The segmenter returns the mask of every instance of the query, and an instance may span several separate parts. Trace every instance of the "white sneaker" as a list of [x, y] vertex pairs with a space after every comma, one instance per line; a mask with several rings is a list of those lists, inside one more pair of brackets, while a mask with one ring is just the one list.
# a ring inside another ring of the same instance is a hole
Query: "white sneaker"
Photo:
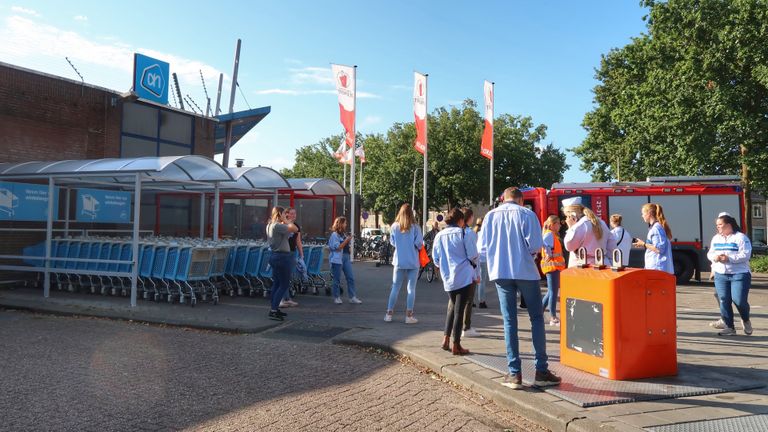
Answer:
[[722, 318], [720, 318], [717, 320], [709, 323], [710, 326], [716, 329], [725, 329], [726, 327], [726, 325]]
[[723, 336], [732, 336], [737, 334], [735, 328], [730, 328], [726, 327], [725, 329], [721, 330], [718, 334], [718, 335]]
[[549, 324], [551, 326], [558, 326], [560, 325], [560, 321], [557, 317], [550, 319]]
[[414, 324], [418, 323], [418, 319], [417, 319], [413, 316], [406, 316], [405, 321], [406, 324]]
[[746, 335], [750, 335], [753, 333], [753, 329], [751, 323], [751, 321], [747, 321], [741, 320], [742, 325], [745, 333]]
[[393, 315], [388, 313], [386, 315], [385, 313], [384, 321], [387, 322], [391, 322], [393, 317]]
[[287, 308], [292, 306], [288, 301], [284, 300], [282, 300], [279, 305], [280, 308]]
[[334, 300], [334, 303], [337, 304], [342, 304], [343, 302], [341, 298], [340, 297], [336, 297]]
[[467, 328], [469, 329], [465, 329], [462, 333], [462, 338], [469, 337], [477, 337], [481, 335], [473, 328]]
[[364, 303], [359, 299], [356, 296], [349, 299], [349, 303], [354, 304], [360, 304]]

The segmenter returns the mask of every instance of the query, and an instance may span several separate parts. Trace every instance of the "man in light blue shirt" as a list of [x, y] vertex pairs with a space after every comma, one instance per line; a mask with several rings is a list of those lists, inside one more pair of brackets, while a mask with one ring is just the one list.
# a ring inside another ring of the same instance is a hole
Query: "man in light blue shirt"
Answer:
[[549, 371], [543, 315], [543, 308], [534, 305], [541, 305], [541, 293], [539, 285], [540, 275], [534, 258], [542, 246], [541, 225], [533, 212], [523, 206], [522, 192], [513, 186], [505, 190], [503, 195], [504, 203], [486, 215], [478, 239], [478, 251], [481, 256], [485, 256], [490, 280], [495, 282], [497, 288], [503, 320], [509, 373], [501, 384], [514, 389], [522, 388], [521, 362], [519, 348], [516, 300], [518, 290], [528, 306], [527, 310], [531, 322], [536, 371], [534, 385], [541, 387], [560, 384], [561, 379]]

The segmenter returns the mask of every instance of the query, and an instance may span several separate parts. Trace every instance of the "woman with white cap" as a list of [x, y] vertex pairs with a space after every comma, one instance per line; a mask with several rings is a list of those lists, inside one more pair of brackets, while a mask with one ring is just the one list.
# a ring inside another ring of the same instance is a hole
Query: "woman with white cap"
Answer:
[[722, 212], [716, 220], [717, 235], [713, 236], [707, 256], [710, 261], [715, 280], [715, 285], [720, 307], [722, 325], [712, 325], [721, 330], [718, 334], [722, 336], [728, 336], [736, 334], [732, 304], [735, 304], [740, 316], [743, 329], [746, 335], [751, 335], [753, 331], [750, 319], [750, 306], [748, 302], [748, 295], [751, 284], [751, 274], [749, 264], [752, 249], [750, 239], [741, 232], [737, 222], [730, 214]]
[[584, 247], [586, 251], [587, 264], [595, 264], [595, 252], [598, 248], [603, 250], [605, 264], [610, 266], [611, 262], [610, 252], [616, 248], [616, 239], [612, 236], [606, 223], [600, 219], [588, 208], [582, 205], [582, 197], [573, 197], [562, 200], [563, 210], [568, 228], [564, 237], [563, 242], [566, 250], [572, 252], [569, 262], [569, 267], [574, 267], [577, 263], [574, 255], [578, 249]]

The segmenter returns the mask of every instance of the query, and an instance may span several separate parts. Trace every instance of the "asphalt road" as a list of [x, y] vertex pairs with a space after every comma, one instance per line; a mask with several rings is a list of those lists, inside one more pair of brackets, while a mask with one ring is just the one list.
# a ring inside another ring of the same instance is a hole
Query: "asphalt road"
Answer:
[[238, 335], [92, 318], [65, 317], [0, 310], [0, 431], [44, 430], [57, 431], [161, 431], [172, 430], [217, 431], [353, 431], [358, 430], [413, 431], [542, 431], [546, 430], [471, 392], [440, 380], [436, 375], [390, 355], [330, 344], [329, 339], [345, 329], [298, 324], [258, 334]]

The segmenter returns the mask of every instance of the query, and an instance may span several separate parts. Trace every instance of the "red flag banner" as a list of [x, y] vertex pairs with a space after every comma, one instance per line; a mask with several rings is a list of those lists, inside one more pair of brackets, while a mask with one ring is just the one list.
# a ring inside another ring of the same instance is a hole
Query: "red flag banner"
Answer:
[[423, 155], [427, 150], [427, 80], [425, 75], [415, 72], [414, 75], [414, 90], [413, 95], [415, 124], [417, 135], [415, 143], [415, 149]]
[[486, 81], [484, 83], [484, 104], [485, 108], [484, 121], [484, 129], [482, 138], [480, 154], [484, 157], [491, 160], [493, 159], [494, 146], [493, 137], [494, 101], [493, 83]]
[[340, 120], [346, 132], [346, 140], [347, 144], [350, 148], [354, 147], [355, 139], [355, 87], [356, 86], [355, 67], [332, 64], [332, 72], [334, 76], [336, 87], [338, 93], [340, 113]]

